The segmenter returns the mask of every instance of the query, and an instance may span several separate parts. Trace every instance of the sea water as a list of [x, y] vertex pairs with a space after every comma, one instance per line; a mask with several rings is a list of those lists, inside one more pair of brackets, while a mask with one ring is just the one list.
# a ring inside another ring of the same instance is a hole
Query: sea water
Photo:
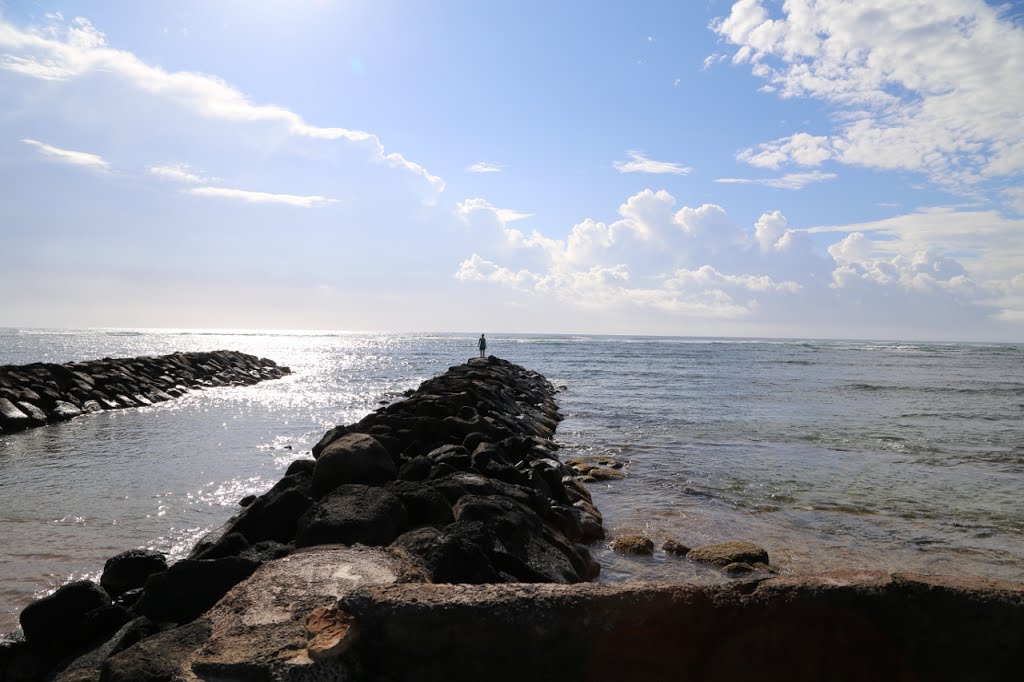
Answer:
[[[689, 545], [726, 540], [750, 540], [767, 548], [773, 565], [785, 574], [848, 568], [1024, 580], [1024, 345], [490, 334], [488, 352], [546, 375], [560, 390], [557, 396], [565, 418], [557, 432], [563, 460], [579, 456], [612, 456], [624, 462], [625, 479], [590, 485], [610, 537], [632, 531]], [[222, 349], [252, 353], [292, 367], [292, 376], [247, 387], [209, 389], [149, 407], [98, 413], [0, 438], [0, 632], [16, 628], [16, 613], [29, 601], [72, 579], [97, 578], [107, 557], [134, 547], [150, 547], [180, 559], [197, 539], [236, 512], [239, 498], [268, 489], [294, 459], [304, 457], [328, 427], [351, 422], [475, 354], [479, 331], [463, 334], [414, 334], [164, 330], [56, 330], [0, 329], [0, 364], [71, 361]], [[591, 549], [602, 565], [601, 580], [678, 579], [707, 583], [726, 580], [724, 573], [658, 552], [650, 558], [621, 557], [600, 542]]]

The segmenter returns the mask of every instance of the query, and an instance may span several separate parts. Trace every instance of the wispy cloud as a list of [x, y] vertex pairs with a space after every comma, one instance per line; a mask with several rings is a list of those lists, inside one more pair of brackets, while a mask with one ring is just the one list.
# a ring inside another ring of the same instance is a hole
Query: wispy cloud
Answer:
[[170, 164], [150, 166], [147, 170], [147, 172], [163, 179], [181, 182], [196, 183], [208, 182], [212, 179], [198, 173], [187, 164], [183, 163]]
[[318, 207], [336, 203], [337, 200], [317, 195], [308, 196], [272, 193], [217, 187], [199, 187], [183, 190], [188, 194], [197, 196], [240, 200], [245, 202], [262, 204], [269, 203], [275, 203], [304, 208]]
[[685, 175], [691, 173], [693, 169], [674, 162], [657, 161], [647, 158], [640, 150], [630, 150], [626, 152], [630, 161], [616, 161], [613, 167], [621, 173], [630, 173], [671, 174]]
[[493, 214], [503, 224], [505, 224], [530, 217], [534, 214], [508, 209], [498, 208], [492, 205], [486, 200], [482, 198], [470, 198], [456, 204], [456, 212], [458, 216], [468, 223], [471, 215], [476, 212], [480, 211]]
[[495, 173], [503, 171], [503, 166], [499, 164], [488, 162], [482, 162], [471, 164], [466, 170], [472, 173]]
[[22, 142], [35, 147], [44, 155], [57, 161], [73, 165], [83, 166], [103, 170], [110, 170], [110, 163], [98, 155], [89, 153], [64, 149], [32, 139], [21, 139]]
[[719, 178], [714, 182], [729, 184], [754, 184], [779, 189], [799, 190], [810, 184], [831, 180], [838, 176], [834, 173], [815, 171], [806, 173], [794, 173], [775, 178]]
[[169, 71], [147, 64], [130, 52], [109, 47], [105, 35], [94, 27], [88, 19], [78, 17], [67, 25], [59, 15], [49, 15], [50, 26], [24, 30], [0, 19], [0, 64], [1, 69], [40, 79], [62, 81], [100, 72], [115, 74], [145, 92], [171, 100], [209, 118], [238, 122], [271, 122], [283, 125], [291, 134], [323, 140], [345, 140], [369, 145], [377, 161], [395, 168], [401, 168], [420, 176], [439, 193], [445, 186], [443, 179], [429, 172], [426, 168], [396, 152], [387, 152], [377, 136], [366, 131], [314, 125], [295, 112], [281, 106], [252, 103], [244, 93], [219, 79], [205, 74], [185, 71]]

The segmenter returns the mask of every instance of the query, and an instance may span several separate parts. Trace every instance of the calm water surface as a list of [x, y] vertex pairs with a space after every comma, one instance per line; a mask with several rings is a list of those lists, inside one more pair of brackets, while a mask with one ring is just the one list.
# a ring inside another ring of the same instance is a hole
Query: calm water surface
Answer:
[[[820, 341], [767, 341], [489, 334], [489, 351], [542, 373], [565, 390], [558, 395], [565, 418], [558, 431], [564, 458], [584, 454], [612, 455], [627, 461], [625, 480], [591, 487], [610, 534], [633, 531], [690, 544], [729, 539], [754, 540], [768, 549], [774, 564], [786, 573], [849, 567], [1024, 580], [1024, 351], [1024, 345], [938, 344]], [[477, 334], [363, 334], [161, 331], [0, 330], [0, 364], [52, 362], [229, 348], [268, 357], [293, 368], [293, 376], [249, 387], [211, 389], [156, 406], [97, 414], [0, 438], [0, 632], [16, 627], [16, 614], [28, 601], [71, 579], [98, 576], [105, 558], [132, 547], [152, 547], [180, 558], [197, 538], [235, 512], [240, 497], [267, 489], [333, 425], [350, 422], [474, 354]], [[603, 580], [677, 578], [706, 583], [723, 580], [722, 574], [671, 557], [623, 558], [598, 545]]]

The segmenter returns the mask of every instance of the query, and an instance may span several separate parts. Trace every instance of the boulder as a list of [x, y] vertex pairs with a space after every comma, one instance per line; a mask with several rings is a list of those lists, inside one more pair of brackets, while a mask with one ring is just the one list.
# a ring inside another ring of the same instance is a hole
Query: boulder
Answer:
[[734, 563], [759, 564], [768, 564], [770, 560], [766, 549], [752, 543], [737, 541], [719, 543], [703, 545], [690, 550], [686, 556], [692, 560], [724, 567]]
[[130, 590], [143, 586], [150, 575], [167, 570], [166, 558], [161, 552], [145, 549], [132, 549], [114, 556], [107, 560], [99, 583], [110, 596], [116, 597]]
[[[296, 537], [296, 547], [303, 547], [325, 544], [344, 544], [349, 545], [357, 543], [374, 546], [389, 545], [407, 525], [408, 512], [398, 497], [385, 489], [355, 484], [338, 486], [331, 493], [315, 504], [299, 519]], [[325, 451], [320, 461], [329, 456]]]
[[33, 403], [26, 401], [20, 401], [15, 404], [24, 414], [28, 416], [33, 426], [40, 426], [47, 423], [47, 418], [45, 412]]
[[185, 623], [193, 620], [214, 605], [227, 591], [250, 575], [260, 564], [256, 561], [233, 556], [211, 560], [185, 559], [174, 564], [165, 572], [152, 575], [147, 581], [143, 594], [132, 610], [157, 622]]
[[313, 493], [320, 497], [341, 485], [356, 483], [374, 483], [394, 480], [397, 476], [397, 469], [390, 454], [376, 439], [366, 434], [352, 433], [340, 437], [325, 448], [320, 454], [313, 473]]
[[483, 549], [473, 539], [465, 537], [458, 525], [454, 524], [443, 531], [430, 527], [425, 527], [409, 531], [396, 539], [392, 546], [402, 549], [416, 560], [435, 583], [476, 584], [503, 582], [502, 578]]
[[20, 615], [20, 623], [28, 643], [36, 648], [54, 653], [66, 652], [77, 646], [113, 632], [129, 619], [126, 610], [121, 607], [113, 605], [108, 594], [92, 581], [78, 581], [63, 586], [50, 595], [27, 605]]
[[17, 407], [8, 398], [0, 398], [0, 426], [7, 432], [12, 432], [27, 428], [32, 425], [32, 419]]
[[67, 421], [82, 414], [82, 410], [78, 407], [71, 403], [63, 400], [58, 400], [49, 412], [50, 419], [54, 421]]
[[395, 481], [387, 485], [385, 489], [398, 497], [408, 512], [408, 524], [413, 527], [427, 525], [442, 527], [454, 522], [451, 503], [439, 492], [430, 486], [410, 481]]

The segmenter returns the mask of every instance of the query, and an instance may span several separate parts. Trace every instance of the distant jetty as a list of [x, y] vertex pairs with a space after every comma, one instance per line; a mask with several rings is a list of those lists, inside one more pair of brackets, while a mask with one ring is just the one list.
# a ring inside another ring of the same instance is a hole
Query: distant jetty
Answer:
[[0, 434], [10, 433], [45, 424], [65, 421], [84, 414], [107, 410], [146, 406], [180, 397], [191, 390], [219, 386], [249, 385], [290, 374], [290, 368], [278, 366], [274, 361], [235, 351], [177, 353], [163, 356], [97, 360], [64, 364], [40, 363], [0, 366]]
[[[853, 571], [806, 577], [779, 576], [763, 570], [741, 571], [734, 583], [712, 586], [663, 583], [591, 583], [601, 571], [586, 546], [604, 538], [602, 519], [582, 479], [594, 473], [562, 463], [553, 438], [560, 417], [553, 386], [541, 375], [492, 356], [458, 365], [356, 423], [333, 428], [265, 494], [240, 501], [240, 512], [196, 544], [188, 558], [168, 566], [163, 554], [131, 549], [108, 559], [99, 583], [76, 581], [27, 606], [20, 616], [24, 637], [0, 645], [0, 680], [75, 682], [391, 680], [606, 680], [747, 679], [787, 680], [941, 679], [1010, 680], [1024, 668], [1024, 584]], [[687, 559], [729, 565], [767, 562], [767, 553], [742, 543], [723, 543], [687, 552]]]

